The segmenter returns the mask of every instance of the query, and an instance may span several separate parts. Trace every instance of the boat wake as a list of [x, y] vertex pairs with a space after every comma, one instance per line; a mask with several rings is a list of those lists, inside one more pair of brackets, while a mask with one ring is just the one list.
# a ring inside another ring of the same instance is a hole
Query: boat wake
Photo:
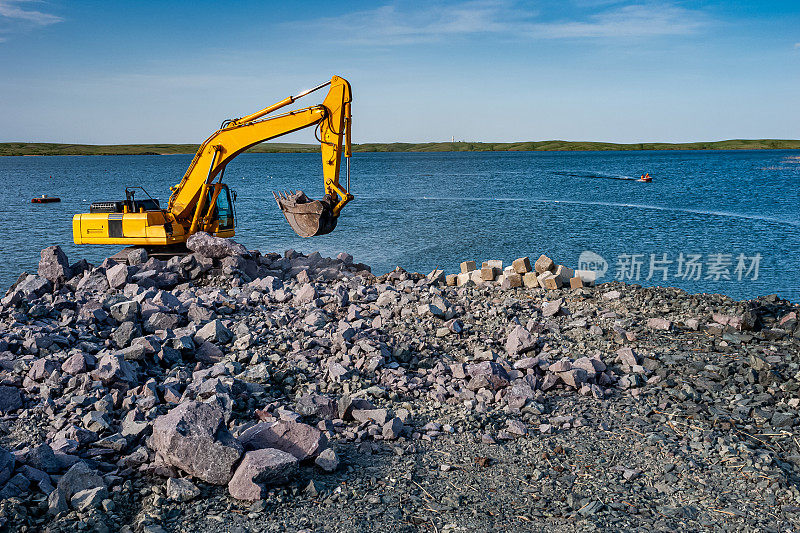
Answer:
[[635, 176], [620, 175], [597, 173], [583, 173], [561, 172], [557, 172], [556, 174], [564, 176], [581, 178], [596, 179], [608, 179], [612, 180], [635, 181], [639, 181], [641, 176], [633, 177]]
[[[683, 213], [699, 215], [760, 221], [780, 225], [786, 225], [794, 227], [800, 227], [800, 221], [755, 215], [713, 210], [709, 211], [696, 209], [677, 208], [645, 204], [590, 201], [543, 199], [508, 197], [422, 197], [420, 198], [407, 198], [402, 201], [437, 201], [460, 202], [513, 202], [537, 204], [560, 204], [590, 206], [597, 206], [615, 208], [648, 210]], [[386, 200], [385, 198], [360, 196], [362, 198], [372, 200]], [[401, 200], [396, 197], [392, 200]]]

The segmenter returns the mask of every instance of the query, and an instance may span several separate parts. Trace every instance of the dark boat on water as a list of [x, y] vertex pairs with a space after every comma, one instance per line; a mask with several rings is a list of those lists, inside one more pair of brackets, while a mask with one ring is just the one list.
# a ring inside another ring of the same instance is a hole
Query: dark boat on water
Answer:
[[31, 203], [40, 203], [38, 204], [47, 203], [54, 203], [59, 202], [62, 200], [58, 197], [51, 197], [44, 195], [40, 196], [42, 197], [38, 197], [32, 198]]

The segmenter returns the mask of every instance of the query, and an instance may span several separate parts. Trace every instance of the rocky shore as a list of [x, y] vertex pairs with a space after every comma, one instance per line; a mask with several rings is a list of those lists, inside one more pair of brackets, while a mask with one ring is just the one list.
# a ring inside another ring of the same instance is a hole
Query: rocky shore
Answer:
[[190, 255], [162, 261], [137, 251], [124, 262], [71, 263], [57, 246], [42, 250], [38, 273], [22, 275], [0, 301], [0, 531], [244, 532], [249, 531], [664, 531], [797, 531], [800, 526], [800, 306], [771, 295], [750, 301], [614, 283], [591, 286], [564, 265], [523, 258], [504, 271], [496, 262], [462, 266], [461, 279], [436, 271], [427, 276], [398, 269], [377, 277], [345, 252], [334, 259], [294, 252], [261, 254], [230, 241], [199, 234], [189, 240]]

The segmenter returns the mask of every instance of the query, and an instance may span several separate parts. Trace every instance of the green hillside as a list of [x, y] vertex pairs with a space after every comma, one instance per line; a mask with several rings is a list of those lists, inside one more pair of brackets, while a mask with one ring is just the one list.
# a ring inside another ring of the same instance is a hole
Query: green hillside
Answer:
[[[353, 152], [453, 152], [476, 151], [614, 151], [637, 150], [717, 150], [800, 149], [800, 140], [758, 139], [752, 140], [737, 139], [720, 141], [683, 143], [649, 143], [623, 144], [586, 141], [561, 141], [557, 140], [505, 143], [451, 142], [425, 143], [369, 143], [353, 145]], [[199, 146], [192, 144], [155, 144], [99, 145], [13, 142], [0, 144], [0, 156], [77, 155], [165, 155], [194, 153]], [[319, 151], [319, 146], [314, 144], [276, 143], [262, 143], [247, 151], [254, 153], [311, 153]]]

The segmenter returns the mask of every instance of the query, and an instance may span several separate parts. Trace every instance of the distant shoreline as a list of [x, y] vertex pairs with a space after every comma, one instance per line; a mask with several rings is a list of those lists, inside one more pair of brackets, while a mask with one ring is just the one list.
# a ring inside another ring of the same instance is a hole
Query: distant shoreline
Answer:
[[[353, 152], [476, 152], [499, 151], [638, 151], [657, 150], [800, 150], [800, 140], [760, 139], [749, 140], [735, 139], [719, 141], [682, 143], [645, 143], [623, 144], [617, 143], [551, 140], [546, 141], [504, 143], [454, 142], [406, 143], [369, 143], [353, 145]], [[104, 155], [161, 155], [194, 154], [199, 145], [191, 144], [145, 144], [101, 145], [11, 142], [0, 144], [0, 156]], [[319, 153], [319, 144], [263, 143], [247, 150], [251, 153]]]

